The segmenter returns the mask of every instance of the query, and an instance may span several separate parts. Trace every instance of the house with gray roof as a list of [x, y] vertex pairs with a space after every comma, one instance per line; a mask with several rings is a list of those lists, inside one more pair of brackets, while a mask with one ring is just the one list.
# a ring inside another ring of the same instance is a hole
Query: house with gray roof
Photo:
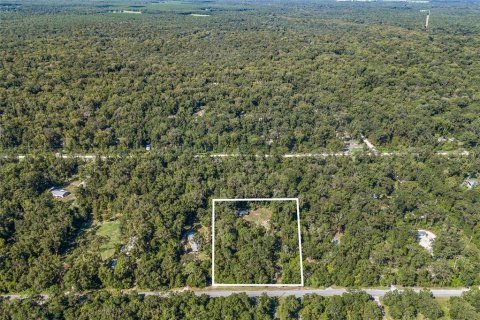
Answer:
[[56, 198], [63, 198], [69, 195], [71, 193], [63, 189], [52, 188], [54, 189], [51, 189], [51, 194]]
[[242, 209], [238, 211], [237, 210], [237, 215], [238, 217], [242, 217], [247, 215], [249, 214], [249, 210], [247, 209]]

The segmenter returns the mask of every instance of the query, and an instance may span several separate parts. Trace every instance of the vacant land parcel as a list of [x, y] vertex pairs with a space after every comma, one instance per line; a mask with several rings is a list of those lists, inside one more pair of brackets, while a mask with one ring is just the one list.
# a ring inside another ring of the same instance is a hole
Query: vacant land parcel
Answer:
[[213, 217], [214, 221], [213, 256], [213, 285], [303, 285], [301, 254], [301, 240], [298, 227], [299, 223], [298, 199], [224, 199], [222, 200], [214, 200]]

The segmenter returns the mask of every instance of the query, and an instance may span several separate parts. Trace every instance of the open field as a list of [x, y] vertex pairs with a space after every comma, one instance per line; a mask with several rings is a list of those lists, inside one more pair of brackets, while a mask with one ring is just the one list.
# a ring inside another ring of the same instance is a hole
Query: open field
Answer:
[[270, 229], [270, 221], [272, 216], [272, 212], [271, 209], [261, 207], [254, 210], [252, 210], [250, 214], [246, 215], [243, 217], [245, 220], [255, 224], [259, 226], [261, 226], [268, 230]]
[[120, 221], [113, 221], [109, 222], [105, 222], [101, 223], [95, 233], [97, 236], [101, 237], [106, 238], [106, 243], [102, 244], [100, 253], [103, 260], [106, 260], [114, 255], [115, 251], [121, 242]]
[[233, 3], [224, 3], [216, 1], [178, 1], [175, 0], [171, 1], [155, 1], [145, 2], [140, 5], [132, 5], [126, 1], [113, 1], [108, 5], [98, 5], [97, 8], [111, 12], [117, 12], [125, 10], [128, 11], [139, 11], [145, 14], [174, 13], [187, 15], [187, 14], [195, 16], [207, 16], [215, 13], [216, 12], [229, 11], [246, 10], [247, 6]]

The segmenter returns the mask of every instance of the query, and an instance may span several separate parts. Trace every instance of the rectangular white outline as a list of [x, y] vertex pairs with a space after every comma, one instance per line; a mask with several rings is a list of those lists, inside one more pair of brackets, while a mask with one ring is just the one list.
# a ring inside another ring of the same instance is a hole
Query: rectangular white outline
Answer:
[[[226, 199], [212, 199], [212, 287], [295, 287], [304, 286], [304, 281], [303, 262], [302, 251], [301, 234], [300, 221], [299, 198], [248, 198], [234, 199], [228, 198]], [[215, 254], [215, 202], [237, 202], [240, 201], [296, 201], [297, 217], [298, 236], [299, 242], [300, 260], [301, 276], [301, 284], [225, 284], [215, 283], [215, 278], [214, 274], [215, 268], [215, 262], [214, 258]]]

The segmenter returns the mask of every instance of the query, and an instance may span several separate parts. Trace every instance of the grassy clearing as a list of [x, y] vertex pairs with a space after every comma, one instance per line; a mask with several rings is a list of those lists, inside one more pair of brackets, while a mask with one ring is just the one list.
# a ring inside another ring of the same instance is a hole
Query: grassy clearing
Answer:
[[99, 8], [112, 11], [132, 10], [136, 11], [140, 11], [143, 13], [195, 13], [199, 14], [201, 13], [208, 14], [213, 11], [245, 10], [246, 6], [239, 4], [233, 4], [205, 1], [184, 1], [178, 0], [153, 2], [151, 3], [144, 3], [141, 5], [132, 5], [127, 1], [120, 0], [122, 1], [114, 1], [107, 6], [105, 5], [96, 6]]
[[191, 2], [175, 1], [164, 1], [162, 2], [149, 4], [149, 7], [166, 11], [183, 11], [199, 9], [199, 5], [196, 4]]
[[122, 242], [120, 240], [121, 236], [120, 225], [120, 221], [113, 221], [111, 222], [105, 222], [100, 225], [96, 232], [96, 235], [107, 238], [107, 240], [101, 247], [101, 256], [103, 260], [105, 260], [113, 256], [115, 252], [116, 247]]
[[84, 184], [84, 182], [80, 180], [73, 180], [63, 187], [63, 189], [71, 193], [67, 197], [63, 198], [68, 201], [71, 200], [76, 200], [76, 193], [78, 192], [78, 188]]
[[180, 11], [205, 11], [205, 9], [217, 10], [221, 9], [226, 10], [231, 9], [231, 10], [244, 8], [245, 6], [238, 4], [231, 4], [214, 2], [204, 1], [193, 2], [187, 1], [163, 1], [158, 3], [150, 3], [146, 5], [148, 9], [149, 8], [156, 9], [164, 11], [173, 11], [171, 12]]
[[272, 216], [272, 212], [270, 209], [264, 208], [259, 208], [257, 209], [252, 211], [247, 215], [243, 217], [244, 219], [259, 226], [261, 226], [268, 230], [270, 229], [270, 220]]
[[129, 10], [153, 13], [158, 12], [173, 12], [171, 13], [179, 12], [200, 11], [204, 11], [206, 8], [211, 6], [211, 3], [207, 3], [197, 2], [199, 3], [180, 1], [163, 1], [156, 3], [146, 3], [140, 6], [133, 6], [129, 3], [125, 1], [117, 1], [116, 3], [111, 5], [108, 9], [116, 11]]

